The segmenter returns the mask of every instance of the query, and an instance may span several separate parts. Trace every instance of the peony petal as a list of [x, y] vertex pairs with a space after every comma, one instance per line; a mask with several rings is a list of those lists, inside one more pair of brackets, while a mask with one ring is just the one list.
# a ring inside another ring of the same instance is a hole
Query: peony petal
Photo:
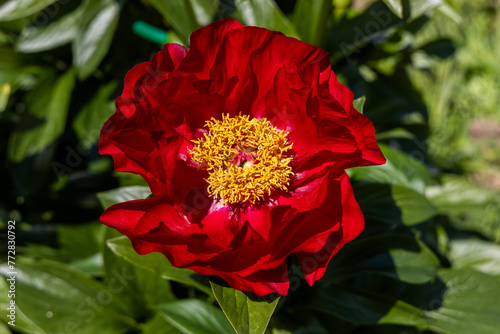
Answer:
[[286, 262], [284, 262], [274, 268], [254, 271], [251, 275], [243, 276], [229, 272], [223, 272], [205, 267], [192, 267], [193, 270], [204, 275], [217, 275], [223, 279], [233, 288], [238, 290], [251, 292], [256, 294], [259, 296], [264, 296], [273, 293], [277, 293], [283, 296], [287, 294], [289, 287], [288, 272]]
[[[386, 161], [377, 144], [373, 125], [369, 119], [354, 108], [353, 103], [353, 93], [343, 85], [339, 83], [333, 71], [330, 71], [328, 82], [328, 90], [329, 94], [322, 93], [322, 99], [326, 105], [330, 106], [333, 104], [332, 99], [336, 107], [340, 102], [347, 117], [344, 121], [351, 131], [354, 136], [360, 151], [360, 158], [348, 164], [346, 168], [357, 166], [366, 166], [378, 164], [384, 164]], [[321, 117], [336, 122], [342, 121], [338, 116], [338, 112], [332, 109], [323, 109], [321, 112]]]
[[[220, 276], [234, 288], [262, 295], [275, 292], [285, 296], [288, 289], [287, 257], [296, 253], [308, 283], [312, 284], [323, 275], [331, 258], [344, 244], [357, 236], [363, 228], [363, 217], [353, 195], [345, 168], [381, 163], [385, 161], [377, 145], [371, 122], [353, 108], [353, 93], [338, 82], [330, 67], [328, 55], [325, 51], [279, 33], [256, 27], [243, 27], [238, 21], [224, 19], [193, 32], [189, 51], [176, 44], [168, 44], [148, 62], [136, 66], [126, 75], [123, 93], [116, 101], [117, 111], [106, 123], [101, 132], [99, 152], [113, 156], [116, 171], [128, 171], [141, 175], [148, 183], [155, 197], [148, 199], [117, 204], [109, 208], [101, 217], [101, 221], [127, 235], [138, 253], [162, 252], [176, 267], [189, 268], [201, 274]], [[290, 153], [294, 175], [286, 192], [274, 191], [269, 201], [255, 204], [243, 203], [224, 205], [207, 193], [207, 172], [189, 156], [195, 139], [206, 134], [205, 122], [211, 118], [220, 119], [223, 114], [235, 115], [241, 114], [260, 119], [267, 118], [276, 129], [287, 131], [293, 147]]]
[[[319, 234], [302, 243], [297, 249], [295, 253], [299, 259], [305, 278], [309, 285], [313, 285], [313, 283], [324, 275], [327, 266], [333, 255], [337, 253], [346, 243], [354, 239], [362, 232], [364, 225], [364, 220], [363, 215], [355, 199], [349, 179], [345, 173], [340, 179], [341, 210], [334, 209], [332, 205], [338, 202], [338, 194], [332, 193], [331, 198], [333, 202], [325, 201], [325, 206], [319, 210], [326, 217], [335, 217], [334, 214], [340, 215], [336, 225], [332, 225], [328, 235], [325, 233]], [[331, 223], [334, 224], [334, 218]]]
[[316, 209], [322, 205], [327, 194], [329, 179], [326, 175], [310, 180], [309, 182], [303, 183], [298, 186], [293, 186], [289, 187], [289, 192], [281, 193], [277, 201], [279, 205], [284, 206], [289, 205], [298, 212], [304, 212]]
[[[158, 194], [165, 190], [165, 174], [158, 168], [159, 156], [154, 154], [157, 150], [155, 145], [150, 142], [152, 135], [145, 131], [148, 126], [142, 126], [148, 117], [140, 107], [144, 100], [144, 90], [151, 86], [156, 86], [158, 82], [168, 76], [168, 71], [174, 71], [188, 51], [180, 45], [168, 44], [153, 57], [153, 61], [142, 63], [132, 68], [125, 77], [125, 83], [123, 93], [116, 101], [117, 111], [110, 117], [101, 130], [99, 145], [99, 154], [109, 154], [113, 157], [115, 164], [115, 170], [120, 171], [132, 172], [141, 175], [148, 183], [153, 193]], [[142, 132], [136, 131], [131, 138], [142, 148], [136, 151], [128, 147], [130, 142], [124, 136], [124, 129], [132, 130], [141, 126]], [[153, 149], [148, 163], [143, 163], [149, 160], [143, 158], [147, 147]], [[141, 121], [131, 120], [134, 116]], [[118, 140], [122, 139], [125, 143]]]
[[177, 70], [178, 72], [197, 73], [200, 79], [208, 79], [210, 71], [224, 38], [229, 31], [243, 27], [238, 21], [231, 19], [221, 19], [207, 26], [197, 30], [191, 34], [190, 41], [190, 48], [188, 53], [180, 65]]
[[147, 199], [136, 200], [119, 203], [113, 205], [104, 211], [100, 218], [101, 223], [102, 223], [117, 230], [121, 233], [127, 235], [130, 239], [134, 234], [134, 230], [145, 213], [156, 206], [171, 202], [166, 197], [157, 196]]
[[250, 65], [257, 78], [259, 85], [259, 95], [263, 98], [272, 87], [275, 74], [282, 68], [286, 69], [291, 68], [295, 68], [299, 71], [312, 64], [320, 63], [322, 69], [327, 68], [330, 64], [327, 52], [319, 48], [293, 38], [287, 37], [281, 34], [275, 34], [272, 38], [266, 45], [252, 54], [250, 58]]

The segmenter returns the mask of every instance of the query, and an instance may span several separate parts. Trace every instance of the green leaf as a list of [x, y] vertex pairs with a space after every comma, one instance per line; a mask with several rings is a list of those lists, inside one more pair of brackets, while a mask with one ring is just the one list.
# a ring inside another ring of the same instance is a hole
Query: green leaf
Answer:
[[[0, 334], [11, 334], [12, 332], [10, 330], [8, 325], [3, 322], [0, 322]], [[9, 321], [8, 319], [7, 321]]]
[[421, 309], [387, 295], [371, 291], [360, 290], [347, 287], [331, 287], [327, 289], [316, 290], [312, 296], [308, 306], [318, 311], [333, 315], [343, 320], [356, 324], [364, 325], [373, 324], [398, 324], [410, 326], [416, 326], [422, 329], [428, 327], [427, 315]]
[[[443, 0], [409, 0], [408, 3], [409, 4], [409, 8], [407, 9], [405, 7], [403, 11], [406, 17], [416, 18], [429, 12], [437, 7], [441, 6], [444, 2]], [[406, 10], [409, 13], [407, 14], [406, 15]]]
[[157, 312], [154, 317], [145, 324], [142, 334], [181, 334], [183, 333], [174, 327], [174, 326], [167, 322], [165, 318], [161, 312]]
[[[212, 22], [218, 8], [219, 0], [171, 0], [167, 1], [159, 0], [147, 0], [162, 15], [165, 20], [175, 31], [179, 37], [182, 45], [185, 45], [189, 39], [190, 34], [195, 30]], [[173, 36], [169, 34], [169, 38]]]
[[390, 186], [385, 184], [361, 182], [353, 185], [356, 197], [365, 217], [387, 223], [392, 224], [397, 224], [402, 222], [406, 225], [411, 226], [424, 221], [434, 216], [437, 212], [433, 205], [421, 194], [409, 188], [398, 186]]
[[409, 156], [402, 152], [393, 149], [383, 144], [378, 144], [387, 161], [384, 165], [379, 166], [361, 167], [352, 168], [354, 178], [400, 186], [412, 189], [424, 195], [426, 186], [432, 184], [433, 182], [425, 165], [419, 161]]
[[80, 259], [84, 259], [94, 255], [100, 251], [99, 242], [102, 225], [96, 222], [94, 223], [75, 225], [62, 225], [58, 226], [58, 230], [59, 252], [64, 259], [64, 260], [69, 261]]
[[38, 52], [52, 49], [70, 42], [74, 39], [77, 33], [77, 27], [82, 15], [82, 11], [79, 8], [54, 22], [41, 28], [28, 27], [24, 29], [15, 46], [16, 50], [20, 52], [29, 53]]
[[447, 284], [443, 294], [442, 306], [435, 310], [425, 312], [431, 318], [430, 327], [431, 329], [441, 333], [467, 333], [496, 334], [500, 325], [500, 291], [498, 288], [500, 285], [500, 276], [494, 276], [476, 271], [470, 268], [452, 269], [441, 269], [438, 276]]
[[402, 220], [406, 225], [411, 226], [427, 220], [437, 214], [436, 208], [421, 194], [413, 190], [404, 187], [396, 186], [392, 186], [392, 196], [396, 204], [402, 210]]
[[144, 255], [139, 255], [133, 248], [130, 241], [127, 237], [123, 236], [107, 240], [107, 246], [117, 255], [138, 267], [143, 268], [162, 276], [165, 279], [174, 281], [194, 287], [210, 295], [212, 294], [210, 288], [200, 282], [205, 277], [199, 275], [188, 269], [182, 269], [173, 267], [165, 256], [159, 253], [152, 253]]
[[6, 21], [10, 21], [29, 16], [38, 12], [42, 10], [58, 0], [9, 0], [0, 5], [0, 22]]
[[353, 101], [353, 104], [355, 108], [359, 113], [363, 114], [363, 110], [366, 99], [366, 97], [365, 96], [361, 96]]
[[377, 140], [379, 141], [392, 138], [401, 138], [413, 140], [417, 137], [414, 136], [416, 135], [411, 132], [401, 127], [398, 127], [393, 129], [382, 132], [377, 133], [376, 136]]
[[438, 8], [438, 11], [455, 22], [456, 24], [460, 24], [463, 22], [462, 17], [462, 16], [453, 9], [449, 4], [445, 3]]
[[[104, 285], [82, 272], [71, 267], [60, 263], [46, 260], [35, 262], [31, 260], [18, 258], [16, 262], [16, 305], [31, 323], [31, 327], [35, 326], [40, 329], [39, 333], [64, 333], [79, 330], [79, 333], [99, 333], [114, 334], [123, 333], [135, 326], [135, 321], [122, 313], [123, 309], [119, 301], [111, 297], [110, 291], [113, 287]], [[3, 264], [0, 268], [0, 274], [6, 278], [11, 276], [8, 266]]]
[[159, 308], [163, 313], [168, 322], [185, 334], [234, 334], [234, 331], [230, 324], [222, 312], [214, 306], [204, 301], [196, 299], [186, 299], [160, 305]]
[[408, 251], [404, 249], [391, 249], [390, 254], [394, 263], [396, 273], [400, 281], [416, 284], [421, 284], [426, 283], [434, 279], [437, 270], [440, 266], [440, 262], [436, 255], [421, 241], [417, 240], [418, 245], [420, 249], [416, 252]]
[[[168, 1], [158, 0], [148, 0], [155, 9], [162, 15], [165, 20], [177, 33], [183, 42], [187, 42], [191, 33], [201, 27], [196, 18], [196, 15], [192, 6], [192, 0], [172, 0]], [[208, 2], [206, 1], [200, 0], [199, 3]]]
[[120, 5], [114, 0], [89, 0], [84, 7], [82, 16], [77, 33], [72, 45], [73, 59], [73, 64], [78, 70], [78, 75], [80, 79], [84, 79], [91, 75], [98, 67], [101, 62], [108, 52], [115, 31], [118, 23], [119, 17]]
[[393, 27], [402, 24], [402, 20], [395, 15], [381, 2], [375, 2], [369, 9], [362, 12], [352, 18], [348, 17], [333, 25], [333, 27], [327, 31], [326, 42], [326, 50], [331, 52], [333, 60], [336, 61], [344, 57], [349, 61], [352, 53], [360, 53], [363, 48], [372, 41], [376, 39], [380, 43], [389, 37], [387, 31]]
[[11, 84], [7, 83], [5, 83], [0, 85], [0, 112], [6, 111], [5, 110], [6, 108], [8, 103], [11, 92], [11, 88], [12, 88]]
[[261, 297], [234, 289], [226, 285], [216, 283], [212, 281], [210, 283], [215, 296], [224, 313], [238, 334], [263, 334], [267, 327], [271, 317], [277, 305], [279, 298]]
[[203, 26], [207, 25], [212, 22], [213, 18], [217, 11], [219, 4], [219, 0], [190, 0], [193, 11], [196, 19], [199, 25]]
[[389, 234], [379, 235], [357, 240], [350, 243], [335, 257], [335, 261], [331, 265], [331, 273], [326, 274], [333, 280], [351, 275], [355, 272], [367, 270], [376, 272], [376, 273], [395, 278], [401, 281], [414, 284], [421, 284], [426, 283], [434, 279], [438, 268], [440, 268], [440, 262], [434, 253], [421, 241], [410, 235], [395, 233]]
[[397, 0], [382, 0], [387, 6], [394, 14], [400, 18], [406, 17], [407, 18], [416, 18], [430, 11], [444, 3], [442, 0], [411, 0], [407, 1]]
[[132, 200], [143, 199], [147, 198], [151, 193], [150, 188], [143, 186], [128, 186], [114, 189], [107, 191], [98, 193], [97, 196], [103, 208], [106, 209], [114, 204]]
[[294, 27], [279, 8], [273, 0], [236, 0], [235, 3], [238, 14], [240, 16], [243, 23], [248, 26], [256, 26], [266, 28], [272, 30], [280, 31], [286, 35], [286, 36], [299, 38], [299, 35]]
[[401, 18], [403, 18], [403, 7], [402, 0], [383, 0], [384, 2], [394, 14]]
[[478, 208], [482, 208], [490, 203], [493, 199], [493, 192], [487, 189], [478, 187], [472, 184], [464, 178], [456, 175], [444, 175], [442, 178], [442, 185], [427, 187], [426, 191], [426, 195], [430, 202], [437, 208], [440, 213], [466, 213], [472, 209]]
[[[126, 308], [128, 313], [135, 318], [141, 318], [145, 316], [149, 313], [147, 306], [154, 305], [170, 301], [175, 299], [171, 291], [170, 282], [164, 279], [158, 274], [135, 265], [116, 254], [106, 245], [106, 241], [122, 235], [119, 232], [106, 226], [103, 240], [104, 248], [102, 254], [104, 261], [104, 282], [115, 287], [112, 292], [114, 297]], [[124, 280], [121, 278], [131, 278]]]
[[320, 46], [323, 40], [323, 36], [329, 16], [331, 15], [333, 8], [331, 0], [298, 0], [295, 6], [293, 20], [293, 22], [302, 40], [308, 43]]
[[114, 99], [114, 94], [118, 86], [117, 81], [112, 81], [100, 87], [95, 95], [87, 104], [83, 106], [78, 115], [74, 120], [72, 125], [80, 141], [86, 144], [89, 148], [99, 140], [100, 131], [106, 120], [115, 112]]
[[500, 246], [494, 243], [481, 240], [471, 239], [461, 239], [457, 240], [453, 240], [450, 244], [450, 250], [448, 254], [449, 259], [452, 264], [454, 269], [468, 268], [480, 272], [491, 275], [500, 277]]
[[32, 129], [22, 130], [17, 130], [10, 136], [8, 151], [9, 160], [13, 162], [21, 162], [26, 158], [41, 152], [51, 144], [53, 144], [64, 131], [68, 109], [73, 88], [75, 83], [74, 72], [70, 70], [57, 78], [49, 78], [38, 85], [27, 98], [27, 107], [30, 115], [40, 119], [42, 123]]
[[453, 41], [449, 39], [445, 38], [441, 38], [430, 42], [418, 48], [419, 51], [423, 51], [429, 55], [438, 57], [442, 59], [446, 58], [450, 56], [455, 52], [456, 48]]

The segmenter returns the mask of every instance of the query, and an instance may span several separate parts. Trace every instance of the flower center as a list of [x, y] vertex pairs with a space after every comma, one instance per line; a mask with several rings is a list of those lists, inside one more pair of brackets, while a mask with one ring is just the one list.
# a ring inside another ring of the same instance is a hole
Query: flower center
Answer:
[[289, 179], [294, 174], [290, 165], [293, 158], [287, 156], [286, 152], [291, 149], [293, 144], [287, 145], [289, 133], [275, 129], [267, 119], [249, 119], [249, 116], [235, 116], [223, 115], [222, 120], [210, 119], [205, 125], [208, 131], [201, 140], [193, 140], [194, 146], [190, 154], [192, 159], [200, 163], [208, 172], [210, 176], [206, 180], [208, 184], [208, 193], [221, 200], [222, 204], [231, 204], [249, 201], [253, 204], [270, 195], [272, 190], [278, 190], [288, 191]]

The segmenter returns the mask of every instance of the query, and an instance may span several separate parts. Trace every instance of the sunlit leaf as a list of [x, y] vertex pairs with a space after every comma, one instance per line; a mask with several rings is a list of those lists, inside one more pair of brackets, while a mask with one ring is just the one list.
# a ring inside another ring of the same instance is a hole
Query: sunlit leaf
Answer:
[[443, 305], [436, 310], [425, 312], [431, 319], [431, 329], [444, 333], [473, 333], [496, 334], [500, 325], [500, 303], [497, 302], [500, 298], [500, 291], [498, 287], [500, 284], [500, 275], [492, 276], [469, 268], [455, 269], [441, 269], [438, 274], [446, 283], [446, 288], [443, 292]]
[[168, 322], [185, 334], [235, 334], [234, 330], [220, 309], [204, 301], [196, 299], [186, 299], [160, 305], [159, 308], [163, 313]]
[[237, 290], [218, 282], [211, 281], [210, 283], [215, 296], [224, 313], [238, 334], [262, 334], [266, 331], [267, 326], [279, 300], [276, 296], [272, 297], [259, 297], [255, 295], [247, 293]]
[[157, 253], [152, 253], [144, 255], [140, 255], [134, 250], [130, 241], [127, 237], [123, 236], [107, 240], [107, 246], [117, 255], [129, 262], [137, 266], [148, 270], [162, 276], [165, 279], [182, 283], [196, 288], [210, 295], [211, 295], [211, 291], [209, 287], [201, 283], [203, 276], [201, 276], [188, 269], [181, 269], [172, 266], [164, 255]]
[[[41, 329], [40, 333], [62, 333], [77, 330], [81, 333], [97, 333], [114, 334], [122, 333], [131, 327], [136, 321], [125, 316], [118, 300], [110, 296], [110, 288], [93, 279], [84, 273], [69, 266], [56, 262], [44, 260], [38, 262], [16, 259], [16, 304], [18, 309], [36, 326]], [[5, 265], [0, 266], [0, 273], [5, 279], [10, 277], [10, 269]]]
[[0, 22], [5, 21], [10, 21], [28, 16], [36, 13], [47, 7], [58, 0], [9, 0], [0, 5]]
[[78, 23], [82, 15], [82, 11], [78, 9], [42, 28], [29, 27], [24, 29], [15, 46], [17, 51], [27, 53], [38, 52], [52, 49], [70, 42], [76, 37], [77, 31]]
[[293, 20], [294, 25], [302, 40], [315, 45], [320, 46], [323, 41], [323, 37], [328, 19], [332, 12], [333, 8], [331, 0], [298, 0], [295, 6]]
[[127, 187], [123, 187], [103, 192], [98, 193], [97, 196], [103, 208], [106, 209], [110, 206], [114, 204], [132, 200], [141, 199], [145, 199], [152, 193], [148, 187], [140, 186], [129, 186]]
[[273, 0], [235, 0], [235, 5], [242, 22], [246, 25], [263, 27], [272, 30], [276, 30], [281, 32], [288, 36], [300, 38], [294, 27], [279, 8]]
[[114, 0], [89, 0], [83, 11], [77, 33], [72, 45], [73, 57], [73, 64], [78, 70], [78, 74], [81, 79], [85, 79], [95, 71], [108, 52], [116, 28], [118, 23], [120, 7], [119, 3]]
[[389, 7], [394, 14], [401, 18], [403, 17], [403, 5], [402, 0], [383, 0], [385, 4]]
[[68, 109], [75, 80], [74, 71], [70, 70], [57, 78], [49, 77], [40, 83], [27, 97], [27, 105], [31, 123], [25, 128], [19, 128], [12, 133], [8, 145], [8, 156], [10, 161], [17, 165], [13, 170], [14, 182], [18, 191], [25, 196], [35, 191], [43, 182], [46, 174], [49, 173], [57, 141], [64, 131]]

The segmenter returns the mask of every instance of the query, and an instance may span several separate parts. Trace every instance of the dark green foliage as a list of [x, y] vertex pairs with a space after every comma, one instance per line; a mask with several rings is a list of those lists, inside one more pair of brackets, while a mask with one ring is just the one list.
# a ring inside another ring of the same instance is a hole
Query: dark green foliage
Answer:
[[[497, 333], [500, 323], [500, 255], [499, 194], [471, 181], [468, 169], [481, 172], [481, 166], [472, 161], [499, 161], [498, 146], [481, 151], [489, 155], [480, 158], [469, 145], [462, 145], [465, 122], [484, 111], [473, 110], [476, 104], [498, 111], [498, 99], [489, 104], [474, 94], [474, 81], [484, 77], [491, 85], [500, 83], [497, 58], [487, 52], [500, 44], [499, 33], [492, 34], [482, 47], [469, 46], [483, 36], [466, 37], [473, 31], [493, 31], [486, 22], [494, 21], [500, 8], [488, 1], [479, 1], [480, 23], [465, 31], [461, 46], [457, 35], [459, 15], [443, 0], [379, 0], [369, 1], [313, 0], [282, 1], [264, 0], [93, 0], [71, 1], [39, 0], [6, 0], [0, 6], [0, 184], [0, 227], [5, 234], [8, 220], [16, 220], [17, 320], [15, 329], [0, 322], [0, 333], [234, 333], [300, 334], [307, 333]], [[114, 174], [111, 159], [97, 154], [97, 144], [101, 127], [114, 110], [114, 101], [120, 93], [125, 73], [136, 64], [147, 60], [161, 48], [161, 37], [187, 46], [191, 32], [221, 17], [235, 17], [244, 24], [265, 27], [325, 48], [329, 52], [334, 72], [356, 95], [355, 107], [373, 121], [379, 142], [388, 162], [384, 166], [357, 168], [348, 171], [367, 224], [361, 236], [344, 247], [331, 261], [325, 277], [309, 288], [294, 258], [290, 259], [290, 293], [285, 297], [261, 298], [232, 289], [215, 278], [208, 279], [187, 269], [173, 268], [162, 254], [137, 255], [127, 238], [97, 222], [103, 208], [119, 202], [146, 197], [151, 193], [139, 177]], [[6, 279], [0, 280], [0, 308], [5, 309], [8, 303]], [[459, 78], [452, 74], [454, 52], [462, 54]], [[137, 21], [161, 30], [143, 29], [137, 36]], [[7, 279], [9, 270], [5, 262], [0, 268], [0, 274]], [[2, 254], [6, 262], [6, 240], [2, 240]], [[483, 90], [487, 97], [498, 98], [496, 94]], [[156, 32], [148, 40], [147, 31]], [[435, 30], [451, 33], [429, 33]]]

